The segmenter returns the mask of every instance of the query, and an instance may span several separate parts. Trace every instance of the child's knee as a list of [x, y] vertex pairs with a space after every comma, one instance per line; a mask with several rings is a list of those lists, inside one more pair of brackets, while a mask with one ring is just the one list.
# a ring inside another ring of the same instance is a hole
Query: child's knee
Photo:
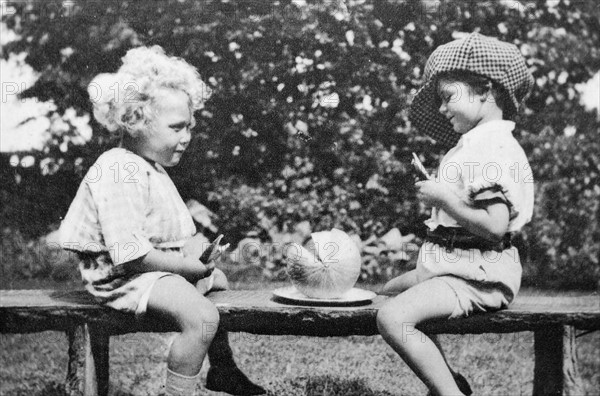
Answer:
[[410, 313], [400, 309], [399, 310], [397, 305], [391, 304], [383, 306], [378, 312], [376, 319], [376, 323], [380, 334], [386, 342], [391, 342], [399, 348], [403, 348], [404, 343], [409, 341], [409, 336], [421, 334], [417, 328], [418, 322], [414, 320]]
[[395, 329], [399, 329], [403, 326], [410, 324], [414, 325], [420, 322], [418, 315], [414, 314], [420, 310], [416, 304], [416, 302], [406, 298], [402, 298], [403, 296], [393, 298], [379, 309], [376, 318], [376, 323], [379, 328], [385, 328], [393, 330]]
[[397, 326], [395, 325], [400, 319], [396, 311], [390, 304], [386, 304], [378, 310], [376, 317], [376, 323], [380, 333], [383, 335], [388, 333], [392, 331]]
[[195, 330], [200, 330], [200, 334], [204, 342], [210, 342], [214, 337], [218, 329], [220, 318], [218, 312], [215, 307], [214, 311], [204, 313], [201, 322], [200, 326]]
[[182, 326], [182, 331], [186, 332], [199, 333], [215, 332], [218, 327], [220, 319], [219, 313], [216, 307], [208, 300], [204, 299], [203, 303], [196, 304], [185, 312], [181, 318]]
[[201, 323], [206, 324], [213, 324], [216, 326], [218, 326], [220, 320], [220, 316], [218, 311], [216, 307], [212, 303], [208, 302], [209, 303], [204, 305], [200, 311], [199, 309], [200, 319]]

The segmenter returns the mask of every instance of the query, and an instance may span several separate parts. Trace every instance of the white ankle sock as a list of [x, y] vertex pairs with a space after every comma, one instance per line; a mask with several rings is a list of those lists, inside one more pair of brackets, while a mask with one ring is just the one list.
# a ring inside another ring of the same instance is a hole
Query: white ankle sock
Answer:
[[165, 385], [165, 396], [191, 396], [195, 394], [197, 384], [200, 376], [200, 372], [194, 376], [187, 376], [174, 372], [167, 368], [167, 373]]

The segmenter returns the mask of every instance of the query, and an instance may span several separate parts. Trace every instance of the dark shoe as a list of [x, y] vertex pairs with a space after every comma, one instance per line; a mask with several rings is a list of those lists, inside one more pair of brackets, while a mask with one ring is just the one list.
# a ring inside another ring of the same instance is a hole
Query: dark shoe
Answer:
[[467, 396], [471, 396], [473, 392], [466, 378], [459, 373], [454, 373], [456, 374], [453, 374], [454, 379], [460, 391]]
[[[454, 373], [452, 374], [456, 384], [459, 389], [464, 395], [469, 396], [473, 393], [471, 388], [466, 378], [459, 373]], [[433, 394], [430, 390], [427, 395], [428, 396], [433, 396]]]
[[237, 367], [231, 368], [220, 368], [216, 369], [210, 367], [207, 374], [206, 388], [212, 391], [228, 393], [232, 395], [242, 396], [261, 395], [266, 394], [265, 389], [251, 382], [245, 374], [240, 371]]

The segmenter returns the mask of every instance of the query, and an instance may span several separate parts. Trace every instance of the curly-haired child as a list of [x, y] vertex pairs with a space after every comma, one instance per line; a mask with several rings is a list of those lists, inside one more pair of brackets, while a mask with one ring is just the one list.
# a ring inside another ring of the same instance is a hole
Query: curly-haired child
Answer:
[[210, 290], [227, 288], [227, 281], [223, 273], [214, 267], [214, 255], [204, 263], [199, 260], [203, 238], [196, 230], [190, 213], [164, 168], [177, 165], [190, 142], [194, 121], [193, 113], [202, 107], [210, 92], [195, 68], [182, 59], [166, 55], [160, 46], [133, 48], [124, 56], [122, 65], [116, 73], [100, 74], [88, 86], [96, 120], [111, 132], [120, 135], [120, 146], [103, 153], [89, 170], [79, 188], [60, 229], [63, 246], [79, 254], [81, 275], [86, 288], [99, 303], [118, 310], [142, 315], [149, 320], [171, 321], [180, 331], [173, 340], [167, 359], [167, 373], [164, 391], [166, 395], [190, 395], [195, 394], [200, 368], [207, 353], [210, 363], [206, 385], [208, 389], [239, 395], [265, 394], [264, 389], [250, 381], [235, 365], [226, 332], [218, 331], [219, 316], [216, 308], [203, 294]]

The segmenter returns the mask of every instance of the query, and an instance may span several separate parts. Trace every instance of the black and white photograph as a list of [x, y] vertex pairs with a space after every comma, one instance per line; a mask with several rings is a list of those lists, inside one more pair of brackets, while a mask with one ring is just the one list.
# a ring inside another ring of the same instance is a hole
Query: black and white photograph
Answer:
[[0, 0], [0, 396], [417, 396], [600, 395], [600, 5], [587, 0]]

